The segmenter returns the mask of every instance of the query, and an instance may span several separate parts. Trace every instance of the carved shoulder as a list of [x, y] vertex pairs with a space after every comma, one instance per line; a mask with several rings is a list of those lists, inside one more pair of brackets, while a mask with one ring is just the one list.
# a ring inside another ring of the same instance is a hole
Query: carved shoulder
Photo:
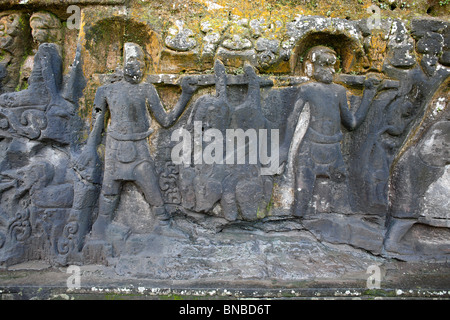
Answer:
[[345, 99], [346, 102], [347, 98], [347, 89], [343, 86], [339, 84], [333, 83], [333, 88], [332, 86], [333, 91], [338, 95], [336, 96], [340, 98], [340, 102], [341, 101], [342, 101], [341, 99]]
[[103, 110], [106, 106], [107, 102], [107, 98], [110, 85], [105, 85], [97, 88], [97, 89], [94, 102], [94, 107], [97, 109], [101, 109], [103, 112]]
[[313, 82], [308, 82], [304, 84], [301, 84], [298, 88], [296, 100], [301, 100], [299, 99], [306, 101], [308, 100], [308, 94], [313, 90]]

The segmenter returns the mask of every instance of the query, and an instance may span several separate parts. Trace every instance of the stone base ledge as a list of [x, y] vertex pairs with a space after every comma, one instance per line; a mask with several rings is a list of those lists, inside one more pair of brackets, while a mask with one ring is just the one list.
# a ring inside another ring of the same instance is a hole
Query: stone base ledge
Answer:
[[[117, 276], [113, 267], [99, 265], [75, 266], [56, 268], [39, 261], [33, 261], [10, 267], [0, 271], [0, 300], [109, 300], [113, 299], [128, 300], [184, 300], [263, 299], [361, 299], [450, 299], [450, 269], [448, 264], [409, 263], [392, 260], [381, 266], [381, 280], [378, 287], [368, 287], [367, 280], [369, 274], [363, 271], [344, 274], [338, 277], [302, 279], [298, 281], [287, 281], [248, 279], [230, 279], [226, 280], [210, 278], [190, 280], [158, 280], [145, 278]], [[74, 281], [74, 271], [80, 272], [79, 282]]]
[[96, 287], [72, 290], [66, 288], [50, 287], [17, 287], [0, 289], [0, 300], [221, 300], [258, 299], [290, 299], [341, 300], [404, 299], [417, 299], [450, 300], [450, 290], [442, 289], [410, 289], [406, 291], [401, 289], [391, 288], [372, 289], [348, 287], [277, 289], [229, 289], [221, 288], [217, 289], [203, 288], [166, 288], [135, 286], [113, 286], [106, 288], [100, 288]]

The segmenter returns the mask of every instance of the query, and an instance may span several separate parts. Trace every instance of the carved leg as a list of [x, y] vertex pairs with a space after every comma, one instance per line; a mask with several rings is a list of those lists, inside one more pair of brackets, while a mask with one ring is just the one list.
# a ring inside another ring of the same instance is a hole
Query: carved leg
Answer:
[[316, 179], [316, 175], [312, 169], [308, 167], [299, 167], [296, 173], [295, 187], [294, 194], [294, 204], [293, 215], [303, 217], [307, 212], [313, 192]]
[[141, 189], [144, 194], [145, 199], [152, 207], [154, 212], [157, 219], [161, 221], [165, 221], [170, 219], [170, 217], [166, 211], [164, 206], [164, 202], [161, 193], [158, 182], [158, 178], [154, 169], [153, 165], [149, 162], [145, 161], [136, 166], [133, 172], [133, 175], [135, 179], [135, 184]]
[[236, 220], [238, 215], [238, 209], [236, 201], [236, 186], [238, 181], [237, 178], [232, 175], [224, 179], [222, 187], [223, 189], [222, 197], [220, 202], [222, 207], [224, 218], [230, 221]]
[[99, 199], [99, 213], [97, 218], [92, 228], [92, 239], [105, 239], [105, 232], [107, 227], [111, 222], [113, 220], [113, 216], [118, 204], [119, 200], [119, 194], [111, 195], [105, 195], [103, 189]]
[[134, 182], [141, 190], [144, 194], [145, 199], [152, 207], [153, 212], [157, 221], [155, 228], [153, 232], [160, 235], [171, 237], [175, 237], [184, 238], [188, 236], [174, 225], [172, 220], [164, 205], [164, 201], [160, 190], [157, 176], [152, 163], [148, 161], [145, 161], [136, 166], [133, 172]]

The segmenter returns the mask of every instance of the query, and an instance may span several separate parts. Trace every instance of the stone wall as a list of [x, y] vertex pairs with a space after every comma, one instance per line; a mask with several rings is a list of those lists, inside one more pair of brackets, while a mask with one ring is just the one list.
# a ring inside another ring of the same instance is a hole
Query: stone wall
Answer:
[[[91, 0], [75, 1], [13, 0], [0, 2], [0, 178], [0, 265], [4, 267], [29, 260], [43, 259], [54, 265], [101, 263], [115, 265], [119, 274], [145, 275], [161, 279], [186, 279], [213, 275], [293, 279], [306, 276], [305, 259], [323, 257], [315, 272], [326, 273], [331, 264], [328, 245], [347, 245], [370, 260], [396, 258], [408, 261], [448, 261], [450, 249], [449, 114], [450, 32], [447, 1], [296, 1], [161, 1]], [[344, 261], [354, 261], [344, 251], [338, 252]]]

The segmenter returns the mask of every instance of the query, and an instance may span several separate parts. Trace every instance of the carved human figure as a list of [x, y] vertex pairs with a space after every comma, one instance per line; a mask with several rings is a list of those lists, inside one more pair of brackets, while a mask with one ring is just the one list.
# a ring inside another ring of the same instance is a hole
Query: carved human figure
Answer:
[[79, 158], [76, 165], [81, 168], [90, 166], [98, 160], [96, 149], [101, 140], [105, 121], [105, 115], [108, 109], [111, 117], [106, 136], [104, 177], [99, 202], [99, 213], [92, 229], [92, 239], [104, 239], [106, 228], [114, 217], [114, 213], [118, 203], [122, 186], [124, 182], [130, 181], [137, 185], [143, 193], [146, 201], [150, 204], [155, 215], [159, 222], [159, 227], [167, 226], [170, 218], [165, 209], [164, 204], [149, 147], [148, 138], [153, 131], [150, 127], [152, 117], [163, 127], [169, 127], [176, 121], [183, 111], [196, 88], [190, 84], [190, 78], [185, 77], [181, 83], [182, 93], [178, 102], [169, 114], [165, 112], [155, 87], [151, 84], [142, 82], [145, 69], [144, 53], [141, 47], [133, 43], [125, 43], [124, 48], [124, 79], [118, 82], [102, 86], [98, 88], [94, 102], [93, 114], [94, 124], [86, 145]]
[[[260, 175], [261, 168], [260, 164], [251, 163], [250, 156], [257, 142], [249, 137], [244, 141], [245, 145], [236, 146], [234, 142], [235, 136], [228, 136], [227, 131], [241, 130], [243, 134], [270, 127], [269, 121], [265, 118], [260, 105], [260, 81], [253, 67], [248, 63], [244, 63], [244, 76], [248, 82], [248, 90], [244, 101], [236, 106], [229, 102], [230, 92], [227, 85], [227, 76], [225, 67], [220, 60], [216, 60], [214, 66], [216, 95], [202, 95], [193, 106], [193, 121], [202, 125], [201, 130], [207, 138], [203, 141], [211, 141], [214, 136], [214, 143], [204, 147], [203, 151], [212, 159], [211, 145], [214, 145], [214, 163], [203, 163], [195, 165], [196, 176], [193, 180], [193, 187], [195, 195], [195, 210], [208, 212], [220, 201], [221, 211], [225, 220], [234, 221], [239, 217], [245, 220], [256, 220], [262, 213], [262, 208], [266, 207], [272, 188], [272, 182], [270, 177]], [[243, 151], [242, 163], [234, 164], [234, 154]], [[233, 149], [233, 153], [228, 153], [229, 145]], [[194, 170], [190, 168], [183, 168], [184, 172]], [[220, 144], [219, 151], [215, 148]], [[227, 153], [222, 152], [226, 149]]]
[[[200, 97], [194, 102], [192, 107], [193, 113], [192, 119], [194, 123], [199, 121], [202, 125], [202, 133], [209, 129], [219, 130], [223, 137], [229, 126], [232, 109], [228, 101], [227, 92], [227, 76], [225, 67], [220, 60], [216, 60], [214, 65], [215, 83], [215, 95], [204, 95]], [[208, 211], [212, 209], [214, 205], [222, 196], [222, 182], [227, 173], [224, 166], [216, 163], [208, 164], [202, 163], [195, 166], [196, 175], [192, 184], [194, 194], [195, 211]], [[195, 168], [182, 168], [182, 172], [185, 173]]]
[[[45, 106], [48, 104], [49, 109], [53, 106], [67, 106], [67, 104], [61, 96], [60, 92], [62, 88], [62, 69], [61, 48], [57, 42], [61, 41], [62, 33], [60, 23], [58, 18], [51, 14], [46, 12], [39, 12], [32, 15], [30, 19], [30, 24], [32, 28], [33, 41], [38, 44], [38, 48], [34, 55], [27, 58], [23, 65], [29, 68], [28, 88], [17, 93], [11, 93], [6, 95], [2, 95], [0, 101], [0, 106], [4, 107], [33, 106]], [[22, 68], [21, 73], [23, 74], [28, 72]]]
[[2, 83], [0, 93], [7, 92], [11, 92], [15, 90], [19, 81], [19, 71], [23, 55], [26, 49], [26, 41], [28, 40], [26, 36], [26, 28], [22, 25], [21, 21], [24, 17], [18, 13], [0, 13], [0, 68], [4, 69], [6, 72], [3, 79], [1, 79]]
[[365, 118], [370, 105], [377, 91], [376, 84], [380, 81], [374, 78], [365, 80], [365, 88], [361, 103], [357, 111], [353, 114], [349, 109], [346, 94], [346, 90], [343, 86], [333, 83], [334, 66], [337, 60], [335, 51], [330, 48], [322, 46], [315, 46], [307, 54], [304, 67], [306, 74], [314, 80], [299, 87], [297, 99], [292, 112], [287, 121], [286, 133], [281, 152], [282, 160], [286, 161], [292, 135], [301, 112], [304, 106], [309, 105], [309, 124], [296, 153], [294, 164], [295, 179], [294, 200], [294, 209], [293, 214], [297, 216], [304, 216], [310, 202], [317, 177], [326, 177], [338, 183], [345, 182], [347, 177], [347, 170], [342, 156], [340, 143], [343, 137], [341, 130], [341, 123], [349, 130], [355, 130]]
[[20, 18], [19, 14], [13, 13], [8, 15], [2, 16], [0, 19], [0, 48], [6, 50], [12, 48], [16, 36], [19, 35], [20, 28], [19, 27], [20, 22]]
[[[261, 175], [261, 161], [258, 165], [247, 162], [244, 164], [228, 165], [230, 173], [223, 182], [223, 196], [221, 202], [222, 208], [226, 219], [231, 220], [237, 219], [239, 212], [242, 219], [247, 220], [255, 220], [265, 215], [264, 208], [268, 205], [272, 189], [272, 181], [270, 176], [266, 175]], [[261, 106], [260, 83], [254, 68], [250, 63], [246, 62], [244, 65], [244, 74], [248, 81], [248, 86], [247, 95], [244, 101], [237, 106], [233, 106], [230, 119], [230, 127], [234, 129], [241, 129], [245, 131], [250, 130], [270, 129], [272, 126], [271, 122], [264, 116]], [[251, 146], [250, 137], [245, 146], [245, 157], [249, 159]], [[263, 139], [260, 135], [258, 139]], [[260, 145], [264, 141], [259, 141]]]
[[20, 87], [22, 88], [26, 86], [25, 84], [31, 76], [35, 60], [34, 57], [40, 45], [44, 43], [53, 43], [58, 44], [59, 53], [62, 54], [62, 49], [60, 45], [63, 37], [63, 31], [61, 22], [56, 16], [51, 13], [44, 11], [38, 11], [40, 12], [33, 13], [30, 18], [30, 25], [33, 42], [36, 46], [33, 49], [33, 54], [28, 56], [23, 63], [20, 72], [21, 79], [20, 80]]
[[[22, 84], [26, 89], [18, 92], [7, 93], [0, 96], [0, 112], [9, 120], [9, 125], [14, 131], [31, 139], [52, 140], [64, 144], [68, 144], [73, 134], [69, 128], [69, 122], [73, 115], [76, 102], [72, 93], [81, 87], [81, 80], [79, 76], [79, 64], [77, 60], [80, 51], [78, 48], [73, 67], [67, 76], [72, 82], [67, 83], [63, 81], [63, 64], [61, 54], [62, 50], [59, 44], [62, 39], [61, 23], [57, 17], [47, 12], [36, 12], [30, 18], [33, 40], [38, 46], [37, 50], [25, 60], [20, 71]], [[16, 110], [1, 110], [1, 108], [19, 108]], [[24, 81], [28, 81], [27, 87], [23, 85]], [[73, 84], [80, 81], [77, 85]]]
[[[34, 58], [34, 68], [28, 81], [29, 85], [27, 89], [17, 92], [10, 92], [0, 95], [0, 114], [7, 118], [11, 128], [20, 135], [26, 136], [31, 139], [47, 139], [47, 138], [67, 144], [69, 139], [68, 134], [67, 121], [74, 113], [74, 106], [63, 98], [61, 94], [63, 85], [62, 72], [62, 62], [57, 45], [50, 43], [45, 43], [40, 45], [38, 50]], [[1, 129], [5, 129], [4, 125]]]

